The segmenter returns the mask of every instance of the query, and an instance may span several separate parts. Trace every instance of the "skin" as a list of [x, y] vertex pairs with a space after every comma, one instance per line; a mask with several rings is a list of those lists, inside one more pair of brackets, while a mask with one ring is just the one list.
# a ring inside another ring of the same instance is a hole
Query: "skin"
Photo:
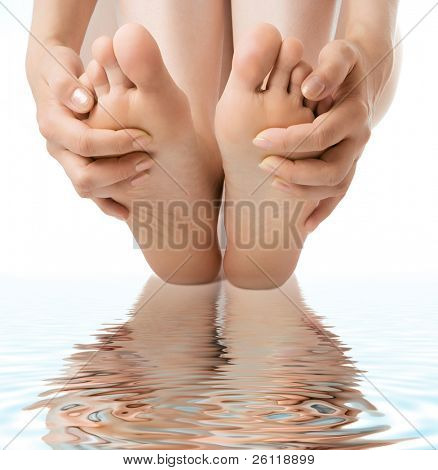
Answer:
[[[357, 162], [370, 136], [372, 127], [383, 117], [393, 98], [398, 75], [400, 58], [394, 51], [397, 4], [395, 0], [382, 2], [378, 0], [363, 2], [359, 0], [348, 0], [343, 2], [336, 39], [328, 43], [320, 52], [317, 66], [302, 85], [302, 92], [307, 99], [320, 101], [319, 117], [312, 123], [284, 128], [271, 128], [260, 133], [254, 141], [255, 145], [268, 151], [271, 155], [262, 162], [261, 168], [277, 177], [274, 184], [296, 198], [321, 201], [306, 222], [306, 228], [311, 232], [331, 213], [345, 195], [352, 180]], [[295, 151], [323, 151], [321, 158], [302, 161], [293, 161]], [[281, 158], [286, 154], [292, 161]]]
[[[279, 26], [282, 37], [297, 36], [306, 44], [305, 58], [312, 64], [317, 64], [315, 72], [301, 85], [306, 104], [319, 115], [313, 123], [291, 118], [266, 124], [267, 130], [259, 132], [253, 143], [263, 151], [248, 150], [248, 154], [261, 155], [265, 160], [255, 159], [267, 173], [262, 186], [272, 184], [276, 190], [284, 190], [292, 201], [307, 200], [306, 207], [313, 207], [303, 223], [299, 222], [303, 235], [312, 230], [333, 210], [345, 193], [353, 177], [356, 163], [370, 135], [371, 126], [381, 114], [382, 103], [390, 101], [389, 83], [392, 75], [393, 57], [390, 53], [365, 81], [359, 82], [363, 77], [392, 45], [395, 20], [396, 2], [363, 2], [352, 0], [343, 2], [336, 40], [330, 42], [335, 11], [335, 1], [318, 4], [318, 12], [307, 2], [278, 2], [278, 8], [268, 8], [267, 2], [241, 0], [231, 2], [234, 38], [237, 42], [247, 30], [262, 21], [268, 21]], [[93, 199], [105, 212], [126, 219], [130, 216], [127, 207], [111, 198], [111, 190], [119, 185], [144, 179], [152, 166], [147, 150], [152, 138], [144, 129], [107, 129], [93, 130], [73, 112], [86, 112], [94, 103], [89, 80], [83, 75], [78, 53], [95, 2], [84, 2], [78, 12], [74, 2], [65, 2], [61, 12], [58, 2], [54, 1], [51, 5], [36, 3], [32, 30], [57, 58], [57, 63], [32, 38], [29, 45], [28, 74], [37, 104], [40, 128], [48, 143], [48, 149], [63, 166], [81, 196]], [[227, 28], [230, 18], [224, 2], [192, 2], [188, 8], [173, 0], [167, 0], [149, 8], [139, 2], [120, 2], [122, 21], [141, 19], [157, 38], [165, 62], [176, 83], [187, 96], [196, 133], [214, 142], [214, 108], [220, 96], [229, 65], [231, 50]], [[233, 278], [238, 285], [267, 287], [253, 282], [254, 268], [242, 269], [241, 259], [229, 253], [225, 263], [239, 267], [239, 274]], [[289, 272], [281, 261], [271, 272], [275, 283], [281, 283]], [[79, 110], [72, 98], [79, 83], [88, 97]], [[73, 14], [80, 17], [79, 28], [73, 29], [67, 23]], [[299, 155], [314, 155], [322, 153], [322, 157], [296, 160]], [[316, 92], [315, 77], [321, 82], [324, 90]], [[317, 19], [311, 24], [301, 19], [309, 17]], [[249, 122], [242, 126], [248, 130], [254, 127]], [[285, 257], [292, 269], [296, 263]], [[52, 31], [50, 37], [45, 36], [45, 31]], [[197, 80], [202, 75], [206, 80]]]
[[[114, 39], [103, 37], [93, 43], [93, 60], [87, 69], [87, 76], [92, 84], [98, 98], [98, 105], [90, 113], [87, 124], [94, 128], [117, 129], [134, 126], [146, 130], [152, 137], [146, 149], [151, 155], [155, 163], [148, 173], [106, 188], [100, 195], [111, 199], [131, 209], [128, 223], [149, 265], [161, 278], [173, 283], [194, 284], [210, 282], [216, 278], [221, 264], [221, 257], [216, 237], [218, 209], [213, 207], [213, 201], [219, 200], [222, 189], [222, 172], [215, 138], [207, 139], [207, 134], [195, 120], [187, 96], [175, 83], [164, 64], [158, 47], [154, 39], [143, 26], [134, 23], [124, 25], [116, 32]], [[211, 210], [197, 210], [199, 200]], [[142, 169], [149, 170], [150, 164]]]
[[[46, 138], [48, 151], [63, 167], [80, 196], [91, 198], [105, 213], [124, 219], [128, 216], [128, 210], [110, 199], [95, 198], [92, 191], [137, 175], [136, 167], [141, 161], [149, 160], [148, 156], [141, 152], [150, 140], [148, 135], [137, 129], [127, 129], [122, 131], [102, 130], [93, 130], [78, 118], [78, 113], [87, 113], [94, 105], [93, 93], [78, 79], [84, 71], [79, 52], [89, 20], [95, 5], [95, 1], [85, 0], [78, 3], [74, 0], [59, 1], [55, 0], [36, 0], [35, 4], [26, 62], [27, 75], [37, 107], [37, 119], [41, 133]], [[117, 158], [95, 160], [99, 157], [121, 155]], [[76, 22], [70, 21], [73, 16]]]
[[[302, 60], [303, 44], [293, 37], [283, 39], [279, 31], [271, 24], [261, 24], [244, 36], [236, 47], [230, 77], [216, 111], [216, 133], [220, 146], [225, 174], [225, 225], [227, 236], [227, 247], [224, 259], [224, 269], [227, 279], [239, 287], [257, 289], [275, 287], [284, 283], [290, 276], [296, 266], [305, 237], [304, 222], [315, 207], [314, 201], [303, 204], [264, 182], [265, 175], [256, 167], [267, 154], [261, 150], [255, 149], [252, 143], [253, 136], [268, 125], [311, 123], [314, 118], [312, 110], [304, 104], [304, 98], [300, 91], [302, 82], [311, 71], [311, 67]], [[269, 73], [266, 89], [259, 89]], [[244, 204], [252, 209], [243, 211]]]

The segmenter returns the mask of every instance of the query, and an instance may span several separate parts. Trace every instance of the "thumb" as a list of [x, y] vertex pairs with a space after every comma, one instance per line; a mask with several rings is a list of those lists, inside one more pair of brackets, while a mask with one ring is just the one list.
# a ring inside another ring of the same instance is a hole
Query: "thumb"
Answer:
[[357, 54], [355, 49], [352, 44], [344, 40], [334, 40], [326, 45], [319, 54], [318, 65], [314, 71], [306, 78], [302, 85], [302, 93], [307, 99], [312, 100], [319, 101], [327, 97], [332, 96], [334, 92], [344, 81], [353, 68], [357, 60]]
[[73, 111], [81, 114], [89, 112], [94, 104], [94, 98], [92, 93], [85, 85], [84, 81], [78, 78], [84, 71], [80, 56], [73, 50], [62, 46], [58, 46], [49, 51], [51, 52], [47, 66], [45, 76], [48, 85], [55, 96], [60, 102]]

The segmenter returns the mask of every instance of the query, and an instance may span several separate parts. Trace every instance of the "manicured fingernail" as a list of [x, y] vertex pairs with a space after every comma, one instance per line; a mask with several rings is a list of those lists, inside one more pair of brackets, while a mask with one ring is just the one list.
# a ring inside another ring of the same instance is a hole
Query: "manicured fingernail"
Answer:
[[264, 160], [257, 166], [263, 170], [271, 173], [275, 171], [276, 169], [275, 165], [272, 164], [272, 163], [265, 160]]
[[291, 187], [289, 184], [278, 178], [277, 178], [272, 182], [272, 186], [275, 188], [285, 191], [290, 192], [291, 188]]
[[137, 187], [137, 186], [141, 186], [146, 182], [150, 175], [148, 174], [145, 174], [138, 176], [131, 180], [131, 185]]
[[136, 137], [133, 141], [133, 146], [135, 150], [144, 150], [148, 146], [152, 139], [150, 135], [144, 134], [143, 134], [138, 137]]
[[253, 140], [253, 144], [259, 148], [268, 149], [272, 147], [272, 142], [265, 138], [260, 136], [258, 136]]
[[315, 75], [306, 80], [302, 86], [302, 93], [307, 97], [312, 97], [316, 98], [317, 97], [322, 93], [325, 88], [325, 85], [322, 80], [317, 76]]
[[135, 169], [137, 172], [141, 172], [147, 170], [151, 167], [153, 163], [151, 159], [143, 159], [145, 160], [141, 160], [136, 166]]
[[72, 103], [77, 106], [81, 108], [85, 106], [89, 103], [90, 97], [84, 90], [80, 88], [76, 88], [72, 94], [71, 99]]

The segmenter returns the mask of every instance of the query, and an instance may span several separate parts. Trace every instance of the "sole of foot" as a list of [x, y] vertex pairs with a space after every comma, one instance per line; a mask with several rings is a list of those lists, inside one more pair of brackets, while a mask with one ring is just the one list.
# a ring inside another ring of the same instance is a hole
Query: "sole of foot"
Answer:
[[257, 167], [269, 153], [255, 147], [252, 142], [258, 133], [265, 129], [273, 127], [287, 127], [294, 124], [311, 122], [315, 119], [312, 110], [305, 106], [300, 86], [311, 71], [311, 67], [302, 61], [303, 46], [296, 38], [287, 38], [283, 40], [278, 30], [270, 24], [262, 24], [249, 33], [237, 46], [234, 56], [232, 70], [224, 92], [217, 106], [216, 119], [216, 134], [221, 150], [225, 175], [225, 222], [227, 237], [227, 246], [224, 262], [224, 270], [228, 279], [237, 286], [245, 288], [262, 289], [278, 287], [286, 281], [295, 269], [306, 234], [303, 222], [317, 205], [316, 201], [309, 202], [299, 201], [272, 186], [273, 178]]
[[160, 278], [171, 283], [194, 284], [209, 282], [217, 277], [221, 262], [217, 241], [217, 203], [222, 187], [222, 173], [218, 149], [213, 128], [210, 135], [197, 133], [187, 97], [175, 83], [166, 68], [155, 40], [143, 26], [136, 24], [126, 24], [117, 31], [113, 39], [106, 37], [98, 38], [93, 45], [93, 59], [85, 72], [94, 89], [98, 102], [89, 115], [88, 123], [91, 127], [108, 129], [137, 128], [148, 132], [150, 139], [139, 143], [141, 150], [148, 154], [154, 162], [151, 168], [139, 168], [139, 175], [105, 189], [105, 197], [110, 197], [130, 209], [129, 225], [150, 266]]

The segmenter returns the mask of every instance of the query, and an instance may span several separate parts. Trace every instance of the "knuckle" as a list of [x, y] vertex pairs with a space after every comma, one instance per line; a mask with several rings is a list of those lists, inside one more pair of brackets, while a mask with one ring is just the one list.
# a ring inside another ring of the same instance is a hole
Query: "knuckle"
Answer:
[[320, 151], [322, 151], [328, 148], [331, 144], [331, 133], [328, 129], [327, 127], [322, 126], [317, 129], [314, 135], [314, 142], [315, 150]]
[[325, 181], [328, 186], [337, 186], [341, 183], [343, 179], [343, 175], [336, 169], [330, 167], [326, 170]]
[[121, 182], [122, 181], [128, 178], [132, 175], [132, 162], [128, 160], [123, 160], [122, 156], [116, 158], [117, 164], [117, 172], [118, 178]]
[[92, 184], [92, 180], [89, 174], [84, 170], [80, 171], [75, 178], [74, 183], [75, 188], [78, 194], [82, 198], [88, 198], [92, 196], [92, 191], [93, 187]]
[[342, 55], [343, 59], [349, 62], [354, 62], [356, 59], [356, 52], [350, 43], [346, 40], [338, 40], [337, 43], [338, 49], [340, 54]]
[[367, 125], [364, 129], [363, 143], [366, 144], [369, 140], [371, 136], [371, 129], [369, 125]]
[[79, 135], [78, 139], [77, 146], [78, 153], [83, 156], [89, 156], [93, 155], [93, 146], [92, 141], [90, 135], [90, 129], [86, 129]]
[[57, 76], [53, 77], [51, 77], [50, 82], [50, 88], [58, 98], [60, 96], [67, 88], [68, 84], [68, 80], [62, 75]]
[[53, 130], [53, 128], [51, 120], [48, 114], [49, 113], [44, 113], [38, 112], [37, 115], [37, 120], [39, 128], [40, 133], [42, 134], [45, 139], [50, 140], [53, 134], [52, 128]]
[[50, 141], [46, 141], [46, 148], [48, 153], [53, 157], [55, 157], [57, 153], [57, 149], [56, 145], [52, 144], [54, 143]]

